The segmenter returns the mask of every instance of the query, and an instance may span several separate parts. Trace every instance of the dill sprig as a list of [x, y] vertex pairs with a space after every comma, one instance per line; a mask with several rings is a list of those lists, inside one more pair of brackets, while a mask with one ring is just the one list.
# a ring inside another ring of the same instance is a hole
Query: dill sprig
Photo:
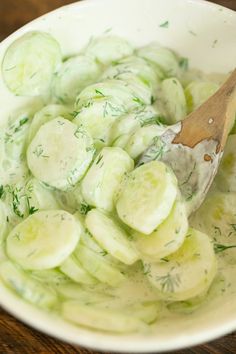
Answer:
[[92, 209], [87, 203], [83, 202], [82, 204], [81, 202], [80, 209], [81, 210], [79, 210], [82, 215], [85, 215]]
[[181, 280], [179, 274], [172, 274], [168, 273], [167, 275], [162, 276], [158, 276], [156, 277], [156, 281], [160, 283], [162, 291], [165, 292], [170, 293], [174, 293], [177, 286], [178, 287], [179, 287], [181, 283]]
[[4, 194], [4, 187], [2, 184], [0, 187], [0, 200]]
[[214, 250], [216, 254], [219, 253], [224, 252], [224, 251], [232, 248], [236, 248], [236, 245], [225, 245], [217, 243], [215, 243], [214, 246]]

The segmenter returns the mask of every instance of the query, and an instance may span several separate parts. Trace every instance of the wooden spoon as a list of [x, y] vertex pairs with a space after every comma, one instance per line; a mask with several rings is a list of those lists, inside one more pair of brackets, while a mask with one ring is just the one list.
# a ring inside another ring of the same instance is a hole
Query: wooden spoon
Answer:
[[221, 159], [228, 135], [234, 123], [236, 110], [236, 68], [228, 79], [219, 90], [195, 111], [188, 115], [184, 120], [169, 127], [161, 136], [154, 139], [154, 143], [147, 149], [138, 162], [138, 166], [156, 159], [161, 160], [168, 164], [177, 176], [181, 192], [186, 202], [189, 215], [199, 207], [211, 185], [216, 173]]

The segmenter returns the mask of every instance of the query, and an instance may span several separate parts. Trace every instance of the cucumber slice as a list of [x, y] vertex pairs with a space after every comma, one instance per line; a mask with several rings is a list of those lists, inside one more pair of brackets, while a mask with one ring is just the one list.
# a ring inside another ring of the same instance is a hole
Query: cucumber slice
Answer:
[[54, 192], [57, 200], [61, 208], [73, 214], [78, 210], [83, 214], [87, 212], [87, 209], [90, 210], [90, 208], [84, 200], [81, 191], [81, 185], [77, 184], [75, 187], [67, 191], [59, 191], [59, 190]]
[[60, 116], [66, 119], [71, 120], [72, 118], [71, 110], [69, 107], [57, 104], [51, 104], [44, 107], [39, 111], [35, 114], [30, 126], [28, 133], [27, 140], [28, 145], [29, 145], [42, 125]]
[[10, 184], [4, 186], [2, 190], [3, 190], [2, 200], [4, 201], [6, 208], [6, 213], [8, 217], [9, 226], [13, 227], [23, 219], [39, 210], [48, 209], [58, 209], [58, 204], [51, 191], [45, 188], [38, 180], [32, 178], [27, 181], [22, 181], [15, 184], [10, 185]]
[[36, 178], [52, 187], [64, 190], [74, 186], [83, 176], [92, 160], [94, 154], [94, 150], [92, 138], [89, 135], [83, 128], [79, 127], [65, 119], [60, 117], [44, 124], [39, 130], [27, 150], [27, 159], [28, 165], [32, 173]]
[[162, 47], [157, 43], [154, 42], [137, 50], [137, 54], [138, 56], [143, 58], [160, 68], [167, 77], [173, 76], [177, 76], [178, 77], [180, 73], [180, 70], [177, 57], [176, 56], [172, 51], [166, 48]]
[[[15, 226], [17, 224], [22, 221], [22, 219], [28, 216], [30, 211], [30, 208], [27, 197], [25, 189], [25, 185], [24, 181], [19, 181], [18, 183], [14, 184], [10, 184], [4, 185], [2, 191], [3, 191], [2, 198], [4, 202], [6, 210], [6, 214], [8, 218], [8, 223], [11, 228]], [[33, 208], [32, 210], [31, 208], [32, 213], [34, 212], [35, 208]]]
[[111, 265], [119, 269], [120, 270], [124, 271], [128, 268], [126, 266], [113, 257], [98, 244], [93, 236], [86, 227], [85, 220], [85, 216], [80, 214], [80, 212], [77, 212], [73, 215], [79, 220], [81, 227], [82, 225], [81, 240], [81, 244], [88, 248], [92, 251], [96, 253], [99, 257], [102, 256], [102, 259], [106, 261]]
[[25, 191], [26, 201], [28, 208], [28, 214], [30, 215], [34, 213], [35, 211], [39, 210], [43, 210], [58, 209], [59, 206], [56, 199], [53, 194], [50, 190], [45, 188], [36, 178], [31, 178], [27, 183], [25, 187]]
[[0, 202], [0, 226], [1, 224], [0, 231], [0, 247], [3, 242], [4, 242], [7, 230], [7, 219], [6, 208], [3, 202], [1, 200]]
[[166, 114], [168, 123], [173, 124], [181, 120], [186, 116], [187, 112], [187, 105], [183, 87], [177, 78], [170, 78], [165, 80], [164, 80], [161, 85], [161, 97]]
[[96, 284], [97, 280], [90, 275], [80, 264], [78, 259], [73, 255], [72, 255], [68, 258], [61, 264], [60, 269], [63, 273], [67, 275], [69, 278], [78, 283], [85, 284]]
[[54, 77], [53, 86], [53, 92], [55, 96], [60, 102], [67, 103], [74, 103], [76, 97], [83, 89], [97, 80], [101, 72], [100, 67], [97, 62], [93, 59], [87, 56], [83, 55], [77, 55], [79, 56], [72, 57], [68, 59], [64, 62], [59, 70]]
[[75, 217], [79, 222], [82, 228], [81, 237], [81, 244], [90, 249], [96, 253], [103, 255], [104, 258], [108, 257], [106, 256], [104, 251], [95, 240], [92, 235], [86, 227], [85, 220], [85, 216], [80, 214], [81, 213], [77, 212], [74, 215]]
[[134, 99], [133, 97], [133, 102], [135, 102], [135, 106], [131, 108], [133, 109], [138, 108], [142, 108], [146, 105], [151, 105], [153, 102], [155, 98], [154, 92], [152, 91], [151, 87], [150, 87], [144, 83], [141, 79], [135, 76], [130, 76], [130, 77], [126, 79], [125, 84], [126, 82], [126, 87], [133, 93]]
[[185, 89], [185, 94], [187, 103], [188, 113], [189, 113], [195, 110], [202, 104], [219, 89], [219, 84], [213, 82], [207, 81], [192, 81]]
[[61, 210], [50, 210], [35, 213], [19, 224], [11, 231], [7, 238], [6, 245], [6, 250], [9, 257], [25, 269], [34, 270], [40, 270], [53, 268], [59, 266], [74, 250], [80, 238], [81, 228], [78, 221], [70, 214]]
[[122, 134], [124, 135], [120, 135], [117, 139], [115, 139], [112, 145], [113, 147], [117, 147], [123, 149], [123, 151], [130, 138], [130, 135], [128, 134]]
[[131, 56], [123, 59], [108, 68], [102, 75], [102, 79], [117, 79], [125, 81], [131, 77], [136, 76], [141, 79], [144, 84], [151, 88], [152, 92], [155, 93], [160, 82], [160, 75], [159, 77], [160, 71], [158, 73], [153, 66], [143, 59], [135, 56]]
[[130, 43], [124, 39], [117, 36], [111, 35], [107, 35], [99, 37], [92, 38], [85, 50], [86, 54], [94, 58], [98, 61], [104, 65], [108, 65], [115, 61], [119, 60], [124, 57], [132, 55], [133, 49]]
[[105, 250], [114, 257], [125, 264], [130, 265], [137, 261], [139, 259], [139, 255], [129, 240], [129, 236], [121, 227], [116, 221], [104, 213], [96, 209], [92, 209], [87, 215], [86, 218], [86, 225], [88, 229], [99, 244]]
[[[132, 109], [139, 106], [141, 104], [137, 100], [135, 86], [128, 85], [128, 83], [121, 80], [106, 80], [106, 81], [94, 84], [87, 87], [79, 94], [76, 100], [75, 105], [75, 109], [78, 110], [86, 104], [88, 105], [91, 100], [96, 99], [112, 98], [116, 102], [120, 105], [120, 109], [125, 110]], [[143, 84], [137, 78], [137, 82], [143, 86]]]
[[30, 116], [29, 112], [26, 111], [21, 113], [11, 122], [9, 122], [8, 126], [5, 131], [4, 138], [4, 148], [7, 159], [8, 158], [12, 160], [18, 161], [22, 160], [22, 157], [24, 157], [25, 153], [26, 140], [28, 132], [30, 125], [30, 120], [31, 116]]
[[176, 201], [176, 202], [170, 214], [167, 218], [152, 234], [148, 235], [143, 235], [139, 233], [135, 233], [135, 247], [139, 250], [141, 259], [142, 258], [153, 262], [158, 261], [171, 254], [177, 251], [182, 245], [184, 241], [187, 234], [188, 228], [188, 222], [185, 205], [182, 201]]
[[128, 135], [134, 133], [137, 129], [145, 126], [154, 124], [161, 125], [160, 121], [161, 117], [160, 113], [152, 106], [144, 106], [142, 107], [137, 109], [117, 119], [114, 123], [111, 130], [111, 140], [114, 144], [115, 140], [123, 135]]
[[100, 281], [114, 287], [118, 286], [125, 278], [121, 272], [101, 255], [89, 248], [80, 244], [75, 251], [75, 255], [82, 265], [89, 273]]
[[236, 149], [235, 151], [236, 143], [236, 134], [229, 136], [227, 142], [222, 160], [215, 180], [218, 188], [222, 191], [225, 192], [236, 192]]
[[86, 175], [81, 184], [81, 189], [84, 200], [90, 205], [109, 211], [112, 211], [114, 207], [114, 195], [121, 181], [122, 177], [125, 173], [130, 172], [134, 167], [134, 163], [133, 161], [126, 152], [119, 148], [113, 147], [106, 147], [99, 153]]
[[166, 128], [162, 126], [158, 125], [150, 125], [139, 128], [135, 131], [131, 136], [124, 148], [127, 153], [135, 160], [136, 159], [143, 153], [154, 143], [157, 138], [163, 134]]
[[57, 298], [56, 294], [52, 291], [47, 286], [43, 285], [39, 282], [30, 277], [28, 273], [22, 270], [11, 262], [10, 261], [6, 261], [0, 264], [0, 277], [6, 286], [13, 291], [22, 298], [27, 301], [33, 304], [42, 308], [51, 308], [57, 304]]
[[78, 112], [76, 116], [72, 122], [79, 127], [84, 127], [88, 132], [94, 140], [94, 143], [106, 145], [110, 142], [110, 131], [113, 124], [116, 119], [121, 116], [127, 113], [127, 110], [125, 106], [113, 98], [109, 97], [98, 98], [98, 97], [85, 102], [77, 112]]
[[117, 201], [116, 207], [118, 215], [123, 222], [132, 228], [145, 234], [150, 234], [167, 218], [170, 213], [177, 195], [177, 180], [172, 172], [164, 163], [157, 161], [153, 161], [139, 167], [129, 174], [127, 179], [124, 184]]
[[111, 332], [124, 333], [145, 330], [147, 328], [143, 321], [136, 318], [134, 318], [129, 315], [121, 314], [120, 310], [112, 310], [102, 309], [94, 305], [84, 305], [77, 301], [67, 301], [62, 304], [62, 316], [69, 321], [84, 326], [99, 330]]
[[131, 317], [140, 319], [141, 320], [148, 324], [151, 324], [155, 322], [160, 315], [162, 308], [161, 302], [147, 302], [145, 303], [139, 303], [126, 307], [120, 309], [120, 312], [124, 313], [128, 315], [128, 313]]
[[206, 290], [201, 294], [193, 298], [183, 301], [172, 302], [168, 304], [167, 305], [168, 310], [172, 312], [189, 315], [197, 310], [203, 305], [205, 306], [209, 304], [214, 300], [214, 302], [218, 296], [218, 298], [223, 295], [222, 294], [224, 291], [226, 284], [226, 280], [222, 274], [218, 273], [214, 279], [209, 289]]
[[30, 274], [33, 278], [47, 286], [53, 287], [67, 284], [70, 282], [70, 278], [69, 278], [64, 274], [57, 269], [50, 269], [48, 270], [42, 270], [32, 271]]
[[213, 240], [215, 248], [216, 253], [225, 258], [228, 263], [235, 264], [236, 230], [236, 206], [235, 202], [236, 198], [236, 192], [227, 193], [223, 193], [218, 191], [214, 191], [205, 200], [201, 206], [191, 218], [191, 225], [210, 235]]
[[8, 48], [5, 54], [2, 65], [2, 72], [3, 78], [9, 90], [13, 92], [15, 95], [26, 96], [36, 96], [44, 94], [49, 89], [53, 74], [58, 68], [61, 63], [61, 51], [58, 43], [50, 34], [43, 32], [30, 32], [25, 34], [13, 42]]
[[190, 229], [184, 243], [180, 249], [175, 253], [168, 257], [165, 261], [157, 263], [144, 263], [144, 265], [148, 279], [159, 291], [163, 299], [170, 301], [183, 301], [201, 294], [209, 288], [216, 274], [217, 268], [217, 264], [213, 246], [208, 236], [194, 229]]
[[70, 283], [66, 284], [62, 284], [55, 288], [60, 295], [62, 297], [66, 300], [77, 300], [85, 305], [103, 303], [105, 303], [112, 300], [113, 298], [112, 296], [101, 293], [96, 291], [91, 291], [86, 288], [82, 288], [80, 285], [74, 283]]
[[233, 126], [231, 131], [230, 134], [236, 134], [236, 116], [235, 114], [235, 118]]

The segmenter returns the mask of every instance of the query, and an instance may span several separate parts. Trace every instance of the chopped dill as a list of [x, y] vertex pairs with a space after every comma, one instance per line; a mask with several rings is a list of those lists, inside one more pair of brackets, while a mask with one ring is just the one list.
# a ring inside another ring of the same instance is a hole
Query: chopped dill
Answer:
[[169, 28], [169, 21], [168, 20], [164, 22], [159, 25], [159, 27], [164, 28]]
[[4, 187], [2, 184], [0, 187], [0, 199], [3, 197], [4, 193]]
[[37, 146], [33, 152], [34, 155], [38, 157], [49, 158], [49, 156], [45, 155], [42, 154], [44, 153], [43, 146], [41, 144]]
[[29, 215], [32, 215], [38, 211], [40, 209], [33, 207], [35, 206], [30, 206], [29, 209]]
[[106, 97], [100, 90], [96, 89], [95, 88], [95, 93], [103, 97]]
[[134, 97], [133, 100], [135, 102], [142, 106], [145, 106], [145, 103], [138, 97]]
[[232, 230], [236, 231], [236, 224], [230, 224], [230, 226], [234, 229]]
[[182, 70], [187, 71], [189, 66], [189, 63], [187, 58], [183, 57], [181, 59], [180, 57], [179, 64], [179, 65]]
[[168, 273], [167, 275], [162, 276], [158, 276], [156, 277], [156, 281], [160, 283], [162, 291], [165, 292], [170, 293], [174, 293], [177, 286], [178, 287], [179, 287], [181, 283], [181, 280], [179, 274], [172, 274]]
[[100, 163], [103, 157], [103, 156], [104, 155], [100, 154], [97, 159], [96, 164], [97, 165]]
[[182, 186], [188, 183], [192, 176], [196, 168], [196, 163], [195, 161], [193, 168], [189, 174], [187, 178], [181, 185]]
[[145, 275], [149, 275], [151, 271], [151, 268], [150, 270], [151, 266], [150, 264], [143, 264], [143, 274]]
[[236, 245], [226, 245], [215, 243], [214, 246], [214, 250], [216, 254], [219, 253], [223, 252], [228, 249], [235, 248], [236, 248]]
[[92, 209], [87, 203], [83, 202], [82, 204], [81, 202], [80, 209], [81, 210], [79, 210], [82, 215], [85, 215]]
[[105, 250], [103, 250], [99, 253], [104, 257], [109, 254], [108, 253], [106, 250]]

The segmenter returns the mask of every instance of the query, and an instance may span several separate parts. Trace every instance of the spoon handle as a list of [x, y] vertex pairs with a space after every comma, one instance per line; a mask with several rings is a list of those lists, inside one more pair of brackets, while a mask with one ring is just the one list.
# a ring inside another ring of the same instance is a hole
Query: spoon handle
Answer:
[[195, 111], [190, 114], [186, 119], [181, 122], [181, 130], [175, 137], [172, 143], [179, 144], [192, 148], [205, 139], [210, 140], [215, 140], [217, 144], [216, 154], [217, 153], [223, 150], [229, 133], [234, 123], [236, 108], [236, 68], [227, 80], [219, 90]]

